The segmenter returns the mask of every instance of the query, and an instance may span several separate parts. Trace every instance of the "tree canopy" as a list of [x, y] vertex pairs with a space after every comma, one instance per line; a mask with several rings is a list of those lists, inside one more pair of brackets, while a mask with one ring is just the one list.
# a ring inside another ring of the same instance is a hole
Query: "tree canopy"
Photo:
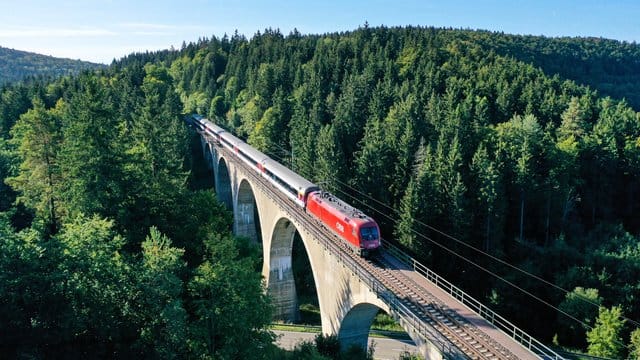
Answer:
[[[451, 254], [443, 246], [536, 295], [598, 330], [624, 316], [640, 320], [640, 217], [640, 137], [638, 45], [601, 39], [549, 38], [476, 31], [413, 27], [364, 27], [354, 31], [319, 35], [284, 34], [270, 28], [248, 39], [240, 34], [185, 43], [182, 49], [132, 54], [99, 71], [3, 86], [0, 90], [0, 206], [3, 240], [0, 261], [0, 347], [35, 358], [54, 348], [77, 357], [152, 354], [157, 357], [245, 357], [273, 340], [264, 327], [270, 309], [250, 260], [241, 257], [229, 232], [230, 216], [208, 190], [200, 190], [189, 134], [180, 118], [182, 113], [198, 112], [207, 115], [254, 146], [373, 216], [380, 224], [384, 239], [402, 244], [414, 256], [537, 337], [550, 341], [557, 333], [560, 344], [625, 356], [626, 348], [611, 348], [605, 332], [570, 323], [551, 309]], [[615, 342], [629, 340], [638, 345], [629, 320], [616, 328]], [[495, 261], [496, 257], [564, 289], [569, 294]], [[232, 325], [229, 310], [244, 314]], [[596, 319], [597, 306], [613, 310]], [[539, 314], [533, 320], [522, 307]]]

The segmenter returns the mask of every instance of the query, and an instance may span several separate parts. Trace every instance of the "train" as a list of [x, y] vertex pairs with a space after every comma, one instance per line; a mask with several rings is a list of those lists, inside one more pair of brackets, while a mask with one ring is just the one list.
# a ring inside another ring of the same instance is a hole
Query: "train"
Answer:
[[381, 245], [380, 229], [375, 220], [366, 214], [301, 176], [254, 148], [221, 127], [200, 115], [190, 115], [185, 118], [196, 130], [208, 136], [217, 144], [229, 150], [269, 182], [296, 205], [312, 216], [348, 244], [353, 251], [360, 256], [367, 257], [377, 252]]

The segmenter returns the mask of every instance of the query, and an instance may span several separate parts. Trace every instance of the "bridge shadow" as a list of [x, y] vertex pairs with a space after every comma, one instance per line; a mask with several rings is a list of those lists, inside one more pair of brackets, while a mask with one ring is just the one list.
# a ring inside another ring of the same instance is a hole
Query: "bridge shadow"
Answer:
[[308, 254], [300, 233], [296, 230], [293, 241], [292, 250], [292, 269], [298, 303], [298, 311], [297, 322], [301, 324], [310, 325], [321, 325], [321, 320], [319, 303], [316, 284]]
[[[377, 305], [365, 302], [355, 302], [352, 285], [348, 277], [341, 277], [341, 281], [337, 284], [338, 295], [335, 301], [338, 305], [337, 316], [331, 318], [331, 328], [337, 331], [337, 335], [343, 350], [346, 350], [354, 346], [360, 347], [361, 349], [366, 350], [371, 326], [377, 313], [381, 310]], [[361, 282], [359, 286], [365, 286]]]

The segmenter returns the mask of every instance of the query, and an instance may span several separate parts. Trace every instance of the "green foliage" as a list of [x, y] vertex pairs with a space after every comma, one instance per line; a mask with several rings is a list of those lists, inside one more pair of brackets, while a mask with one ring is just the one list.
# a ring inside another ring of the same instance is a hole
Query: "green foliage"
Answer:
[[31, 109], [34, 89], [25, 85], [15, 85], [2, 88], [0, 99], [0, 134], [4, 140], [9, 137], [9, 131], [21, 115]]
[[371, 325], [373, 329], [390, 331], [394, 331], [405, 332], [401, 325], [396, 321], [389, 315], [383, 312], [379, 312], [374, 319], [373, 323]]
[[[113, 230], [113, 222], [97, 217], [88, 218], [79, 216], [64, 225], [56, 239], [59, 244], [63, 259], [57, 267], [57, 274], [62, 274], [63, 278], [58, 283], [74, 315], [66, 320], [72, 320], [72, 324], [65, 326], [67, 331], [66, 336], [73, 336], [75, 341], [100, 344], [117, 343], [123, 342], [133, 329], [123, 325], [129, 323], [129, 308], [121, 305], [130, 303], [133, 286], [130, 276], [130, 266], [120, 252], [125, 240]], [[94, 351], [106, 351], [98, 348]]]
[[340, 188], [337, 181], [342, 181], [345, 169], [344, 156], [340, 147], [335, 129], [332, 125], [327, 125], [320, 130], [317, 140], [315, 153], [317, 154], [315, 169], [315, 177], [320, 184], [326, 189], [334, 192]]
[[566, 294], [565, 298], [558, 306], [559, 309], [582, 322], [582, 324], [576, 322], [572, 319], [567, 319], [564, 314], [559, 314], [558, 324], [560, 332], [559, 341], [565, 344], [571, 344], [575, 346], [584, 347], [585, 343], [583, 341], [586, 330], [593, 326], [598, 310], [597, 306], [601, 305], [602, 301], [597, 289], [577, 287], [571, 292]]
[[262, 289], [261, 275], [254, 271], [251, 260], [239, 258], [232, 238], [228, 236], [213, 235], [206, 240], [207, 253], [205, 262], [198, 266], [188, 285], [191, 307], [195, 317], [191, 332], [191, 339], [188, 345], [192, 354], [196, 357], [231, 358], [262, 358], [261, 347], [273, 341], [273, 334], [264, 329], [271, 320], [269, 301]]
[[80, 89], [71, 97], [63, 115], [63, 140], [59, 153], [59, 167], [65, 184], [60, 196], [71, 217], [81, 213], [89, 214], [98, 213], [111, 217], [116, 215], [118, 204], [122, 203], [124, 194], [121, 181], [124, 177], [122, 173], [122, 158], [118, 148], [121, 144], [118, 138], [118, 123], [108, 91], [100, 79], [86, 76], [80, 80]]
[[344, 350], [341, 355], [341, 359], [368, 360], [374, 360], [375, 344], [372, 343], [368, 349], [364, 349], [357, 345], [353, 345]]
[[296, 345], [292, 352], [290, 354], [288, 358], [294, 360], [292, 359], [311, 360], [323, 360], [330, 359], [320, 354], [314, 343], [310, 341], [305, 341]]
[[22, 115], [11, 130], [12, 139], [22, 162], [17, 176], [7, 178], [6, 183], [19, 193], [17, 200], [35, 210], [37, 216], [45, 221], [51, 234], [56, 234], [64, 210], [61, 207], [59, 194], [63, 185], [58, 158], [62, 140], [62, 135], [60, 131], [61, 121], [61, 115], [65, 106], [63, 100], [59, 101], [54, 109], [46, 110], [42, 101], [38, 98], [34, 98], [33, 109]]
[[[425, 28], [365, 28], [350, 32], [303, 36], [295, 32], [286, 37], [270, 29], [249, 40], [242, 36], [203, 39], [176, 50], [130, 55], [99, 73], [16, 84], [0, 88], [0, 211], [8, 211], [3, 217], [3, 251], [0, 255], [0, 324], [13, 354], [37, 358], [54, 348], [67, 356], [77, 344], [96, 343], [95, 349], [78, 346], [92, 357], [215, 357], [278, 356], [262, 326], [268, 318], [259, 277], [253, 272], [259, 262], [255, 249], [242, 242], [229, 246], [230, 216], [207, 190], [194, 192], [187, 188], [193, 161], [181, 111], [205, 113], [267, 153], [273, 154], [299, 173], [331, 190], [376, 218], [386, 239], [394, 237], [445, 277], [479, 297], [490, 297], [502, 315], [545, 339], [558, 332], [559, 343], [580, 346], [580, 326], [569, 325], [547, 309], [493, 279], [476, 275], [434, 242], [476, 259], [477, 255], [421, 223], [428, 224], [568, 289], [584, 288], [584, 294], [605, 304], [618, 303], [632, 319], [640, 317], [640, 267], [637, 234], [640, 229], [640, 115], [631, 108], [638, 107], [637, 46], [600, 39], [552, 39], [474, 31]], [[585, 320], [593, 318], [572, 295], [566, 298], [524, 276], [486, 263], [492, 270]], [[358, 200], [366, 200], [356, 190], [400, 209], [398, 215], [388, 220]], [[73, 265], [78, 254], [95, 260], [94, 270], [80, 258], [77, 271]], [[299, 356], [320, 357], [309, 348], [300, 348]], [[92, 280], [65, 277], [85, 270]], [[532, 320], [522, 307], [540, 314]]]
[[500, 227], [501, 218], [495, 215], [502, 213], [504, 206], [504, 189], [499, 166], [494, 159], [491, 159], [485, 146], [482, 143], [472, 158], [471, 167], [472, 172], [475, 176], [476, 203], [474, 207], [480, 209], [484, 218], [484, 224], [485, 231], [484, 236], [483, 249], [488, 252], [495, 252], [502, 249], [499, 238], [500, 234], [496, 229]]
[[640, 329], [636, 329], [631, 333], [630, 338], [630, 351], [628, 359], [631, 360], [639, 360], [640, 358]]
[[184, 340], [187, 336], [187, 314], [184, 308], [182, 296], [183, 282], [181, 278], [184, 274], [186, 264], [182, 258], [184, 250], [171, 247], [171, 240], [153, 227], [150, 230], [150, 234], [142, 244], [142, 263], [138, 281], [141, 298], [141, 306], [137, 316], [142, 316], [143, 325], [140, 329], [140, 341], [152, 348], [154, 353], [160, 358], [166, 359], [173, 358], [183, 358], [186, 354], [186, 345]]
[[209, 117], [213, 119], [216, 118], [224, 116], [225, 108], [224, 100], [222, 96], [215, 96], [211, 101], [210, 108], [208, 113]]
[[[187, 189], [189, 155], [186, 129], [180, 113], [182, 105], [169, 72], [164, 65], [135, 62], [126, 67], [116, 67], [108, 74], [85, 74], [69, 80], [63, 79], [39, 88], [14, 87], [2, 89], [2, 126], [13, 126], [11, 132], [3, 127], [0, 158], [2, 180], [11, 186], [1, 189], [3, 212], [0, 221], [1, 242], [0, 249], [0, 345], [9, 357], [110, 358], [183, 358], [189, 356], [210, 357], [234, 353], [238, 347], [266, 358], [275, 354], [272, 335], [263, 329], [271, 319], [268, 302], [258, 273], [254, 272], [258, 259], [255, 249], [239, 241], [238, 251], [229, 236], [231, 216], [207, 189], [194, 192]], [[197, 307], [201, 294], [189, 291], [189, 283], [205, 289], [217, 289], [217, 297], [224, 300], [216, 309], [234, 329], [215, 334], [222, 345], [210, 353], [198, 346], [204, 333]], [[220, 250], [221, 244], [206, 246], [201, 240], [213, 237], [224, 239], [229, 250]], [[24, 108], [21, 99], [33, 93], [33, 103]], [[235, 323], [236, 310], [247, 315], [246, 321]], [[34, 221], [24, 215], [23, 205], [36, 214]], [[229, 282], [220, 283], [217, 277], [205, 277], [213, 273], [227, 277]], [[250, 338], [253, 348], [236, 345]], [[16, 233], [11, 224], [28, 228]], [[20, 205], [10, 208], [17, 193]]]
[[622, 311], [619, 307], [614, 306], [610, 310], [600, 306], [599, 314], [594, 327], [587, 333], [588, 351], [589, 355], [611, 358], [620, 358], [625, 347], [620, 333], [625, 321], [621, 319]]
[[407, 351], [402, 351], [400, 354], [398, 359], [401, 360], [418, 360], [422, 358], [417, 354], [413, 353], [413, 354]]
[[7, 213], [1, 213], [0, 218], [0, 289], [0, 345], [5, 349], [5, 355], [17, 357], [18, 354], [30, 354], [35, 357], [42, 351], [39, 344], [61, 344], [72, 332], [65, 330], [65, 322], [70, 310], [64, 294], [57, 289], [62, 278], [56, 270], [57, 262], [62, 255], [56, 243], [42, 241], [34, 231], [15, 232], [10, 225], [10, 220]]
[[8, 211], [12, 206], [15, 200], [16, 195], [12, 188], [5, 183], [6, 179], [14, 176], [17, 171], [19, 159], [15, 150], [15, 147], [11, 146], [6, 140], [0, 138], [0, 173], [5, 177], [4, 181], [0, 182], [0, 212]]
[[326, 336], [322, 334], [317, 334], [314, 340], [316, 347], [320, 355], [324, 356], [331, 359], [337, 359], [340, 355], [340, 343], [338, 337], [335, 335]]
[[185, 246], [182, 238], [177, 236], [177, 230], [172, 228], [170, 224], [159, 222], [158, 219], [168, 219], [179, 216], [175, 211], [184, 206], [182, 196], [188, 196], [183, 191], [187, 178], [187, 173], [184, 169], [184, 162], [187, 152], [187, 134], [180, 118], [180, 103], [174, 90], [170, 76], [164, 67], [148, 64], [145, 68], [145, 74], [141, 87], [143, 99], [133, 114], [130, 132], [125, 133], [126, 147], [123, 154], [119, 154], [124, 163], [113, 165], [120, 167], [125, 181], [120, 180], [114, 181], [122, 191], [126, 193], [121, 206], [126, 205], [125, 209], [118, 210], [120, 223], [126, 228], [134, 231], [130, 236], [140, 242], [143, 236], [140, 232], [151, 226], [157, 226], [175, 240], [181, 247]]

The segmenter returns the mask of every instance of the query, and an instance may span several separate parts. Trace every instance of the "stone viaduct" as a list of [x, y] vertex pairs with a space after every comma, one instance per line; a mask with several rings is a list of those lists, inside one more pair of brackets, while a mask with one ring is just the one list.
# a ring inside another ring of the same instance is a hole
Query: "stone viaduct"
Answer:
[[[371, 324], [379, 309], [391, 314], [393, 310], [383, 301], [333, 253], [298, 221], [299, 216], [284, 208], [264, 189], [270, 185], [254, 175], [224, 149], [203, 138], [202, 143], [206, 163], [213, 169], [215, 187], [217, 196], [229, 209], [233, 209], [235, 234], [247, 237], [261, 244], [263, 249], [263, 264], [262, 273], [269, 292], [274, 301], [276, 319], [287, 322], [295, 320], [298, 304], [292, 268], [292, 251], [294, 235], [297, 231], [301, 238], [309, 258], [318, 297], [323, 334], [336, 335], [343, 346], [356, 344], [366, 349]], [[433, 359], [443, 359], [437, 348], [418, 334], [411, 327], [405, 329], [415, 342], [423, 356]]]
[[[331, 240], [325, 229], [317, 224], [315, 220], [292, 202], [283, 198], [280, 192], [254, 169], [248, 166], [231, 151], [217, 144], [202, 132], [201, 143], [206, 163], [213, 170], [216, 195], [234, 214], [234, 233], [251, 239], [262, 246], [263, 254], [262, 274], [275, 306], [275, 318], [287, 322], [295, 321], [298, 313], [298, 302], [292, 262], [294, 239], [299, 236], [307, 254], [318, 298], [323, 335], [337, 335], [342, 346], [357, 345], [366, 349], [370, 327], [376, 315], [381, 309], [397, 320], [414, 342], [425, 359], [466, 359], [472, 357], [491, 359], [563, 359], [559, 355], [442, 278], [403, 253], [394, 253], [407, 267], [399, 266], [409, 273], [407, 279], [412, 284], [420, 283], [440, 300], [445, 313], [454, 312], [468, 320], [447, 325], [447, 338], [443, 337], [442, 329], [436, 329], [432, 323], [436, 320], [446, 325], [446, 317], [429, 315], [428, 303], [415, 304], [407, 301], [407, 295], [396, 295], [389, 288], [358, 264], [362, 259], [340, 249], [342, 243]], [[385, 248], [385, 254], [394, 250]]]

